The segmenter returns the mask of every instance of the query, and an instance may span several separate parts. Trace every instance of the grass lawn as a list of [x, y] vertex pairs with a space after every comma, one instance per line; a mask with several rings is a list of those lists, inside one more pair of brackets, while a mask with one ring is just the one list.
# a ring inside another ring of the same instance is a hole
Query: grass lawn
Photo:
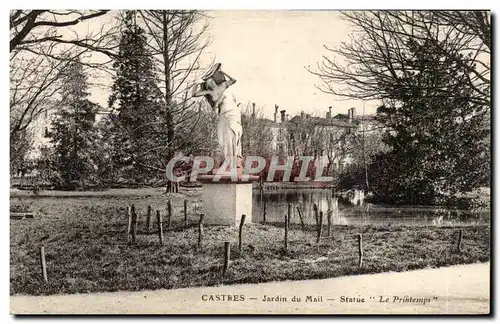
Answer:
[[[157, 232], [145, 230], [145, 212], [148, 204], [164, 213], [167, 198], [157, 189], [147, 193], [84, 196], [45, 195], [37, 199], [23, 197], [36, 213], [35, 219], [10, 220], [11, 249], [10, 258], [10, 294], [45, 294], [172, 288], [196, 286], [337, 277], [344, 275], [406, 270], [486, 261], [490, 259], [490, 226], [463, 226], [463, 252], [456, 252], [457, 227], [390, 226], [333, 226], [331, 237], [324, 238], [316, 245], [316, 234], [312, 226], [305, 231], [294, 225], [290, 226], [288, 252], [283, 249], [284, 230], [281, 224], [247, 224], [244, 229], [242, 254], [238, 252], [238, 228], [206, 226], [202, 252], [197, 249], [198, 232], [194, 207], [200, 204], [200, 191], [171, 195], [174, 210], [171, 229], [167, 229], [164, 221], [164, 245], [159, 247]], [[129, 246], [126, 241], [127, 218], [126, 206], [133, 203], [140, 212], [137, 243]], [[231, 263], [225, 278], [221, 277], [224, 241], [231, 241]], [[49, 283], [44, 283], [41, 279], [39, 248], [42, 244], [45, 248]], [[362, 268], [358, 267], [358, 250], [356, 236], [363, 233], [364, 259]], [[182, 211], [184, 199], [188, 199], [189, 226], [184, 228]], [[326, 225], [322, 231], [326, 237]], [[10, 198], [14, 204], [17, 198]]]

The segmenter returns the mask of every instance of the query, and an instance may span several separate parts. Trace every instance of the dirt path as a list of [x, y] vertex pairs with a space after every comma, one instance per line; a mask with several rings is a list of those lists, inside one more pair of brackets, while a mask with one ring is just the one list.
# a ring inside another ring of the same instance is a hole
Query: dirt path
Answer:
[[[10, 296], [10, 310], [12, 314], [182, 314], [220, 314], [239, 313], [250, 314], [305, 313], [328, 314], [368, 314], [399, 313], [408, 314], [419, 313], [442, 314], [485, 314], [489, 313], [490, 287], [490, 263], [484, 263], [433, 269], [418, 270], [402, 273], [387, 273], [336, 278], [330, 279], [243, 285], [166, 290], [49, 296]], [[230, 295], [240, 301], [220, 301], [229, 297], [222, 295]], [[275, 301], [262, 301], [265, 296], [274, 297]], [[302, 298], [300, 302], [292, 300], [294, 296]], [[212, 298], [221, 300], [203, 301]], [[311, 300], [306, 300], [307, 296], [311, 296]]]

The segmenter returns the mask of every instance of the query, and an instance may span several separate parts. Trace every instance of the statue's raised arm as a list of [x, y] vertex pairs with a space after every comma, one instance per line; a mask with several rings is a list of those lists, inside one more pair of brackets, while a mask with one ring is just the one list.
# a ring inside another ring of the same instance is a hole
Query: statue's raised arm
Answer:
[[193, 85], [191, 93], [193, 97], [197, 97], [204, 96], [210, 94], [210, 92], [205, 90], [200, 89], [200, 86], [204, 85], [203, 84], [203, 83], [197, 83]]
[[228, 78], [228, 79], [229, 80], [225, 81], [225, 84], [226, 88], [227, 88], [234, 84], [235, 82], [236, 84], [236, 79], [235, 79], [226, 73], [222, 71], [220, 71], [224, 76]]

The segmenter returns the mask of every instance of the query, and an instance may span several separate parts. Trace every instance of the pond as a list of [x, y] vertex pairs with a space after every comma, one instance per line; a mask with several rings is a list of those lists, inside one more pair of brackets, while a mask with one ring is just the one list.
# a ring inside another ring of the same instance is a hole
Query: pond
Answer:
[[327, 223], [327, 211], [329, 207], [333, 210], [332, 217], [332, 224], [351, 225], [428, 225], [445, 226], [490, 224], [490, 210], [478, 211], [451, 210], [442, 208], [420, 206], [402, 207], [383, 206], [364, 203], [364, 206], [354, 206], [348, 202], [332, 198], [332, 191], [328, 189], [294, 189], [258, 190], [253, 191], [253, 222], [262, 222], [265, 203], [266, 222], [283, 222], [288, 209], [288, 204], [291, 204], [291, 223], [300, 224], [298, 207], [301, 211], [302, 217], [305, 224], [315, 224], [315, 215], [313, 209], [313, 203], [317, 204], [319, 210], [324, 212], [323, 224]]

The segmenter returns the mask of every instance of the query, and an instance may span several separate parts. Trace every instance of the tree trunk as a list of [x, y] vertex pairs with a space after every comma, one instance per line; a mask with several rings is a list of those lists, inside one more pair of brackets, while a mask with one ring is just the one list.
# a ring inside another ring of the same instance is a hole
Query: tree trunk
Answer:
[[[175, 137], [174, 129], [174, 125], [172, 111], [172, 107], [173, 103], [172, 99], [171, 86], [170, 58], [168, 50], [169, 38], [168, 33], [169, 29], [167, 17], [167, 13], [164, 9], [162, 12], [163, 36], [163, 49], [162, 53], [164, 61], [164, 73], [163, 78], [165, 89], [165, 113], [167, 132], [167, 158], [166, 165], [174, 156], [173, 145], [174, 135]], [[166, 181], [166, 192], [175, 192], [175, 184], [167, 178]]]

